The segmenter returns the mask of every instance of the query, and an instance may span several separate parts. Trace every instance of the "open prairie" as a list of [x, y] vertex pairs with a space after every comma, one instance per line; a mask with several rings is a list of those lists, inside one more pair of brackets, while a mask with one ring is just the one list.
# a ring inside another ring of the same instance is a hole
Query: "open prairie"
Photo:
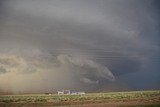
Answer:
[[122, 107], [126, 106], [137, 107], [141, 106], [144, 107], [160, 107], [160, 0], [0, 0], [0, 107], [51, 107], [55, 106], [72, 107]]
[[107, 107], [105, 106], [112, 107], [124, 107], [129, 106], [133, 107], [137, 106], [147, 107], [159, 107], [160, 105], [160, 90], [155, 90], [157, 91], [141, 91], [123, 92], [117, 92], [99, 93], [88, 93], [84, 95], [59, 95], [53, 94], [49, 95], [41, 94], [33, 94], [15, 95], [1, 95], [0, 98], [0, 107], [43, 107], [59, 106], [70, 107], [76, 106], [79, 107]]

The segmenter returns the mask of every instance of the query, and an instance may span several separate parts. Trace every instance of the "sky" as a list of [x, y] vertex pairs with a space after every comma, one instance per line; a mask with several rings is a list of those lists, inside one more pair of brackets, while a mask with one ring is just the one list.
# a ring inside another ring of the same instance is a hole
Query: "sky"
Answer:
[[77, 90], [90, 92], [94, 91], [98, 92], [103, 91], [115, 91], [138, 90], [147, 90], [160, 89], [160, 33], [160, 0], [44, 0], [1, 0], [0, 3], [0, 92], [23, 93], [32, 92], [36, 93], [43, 92], [50, 92], [65, 89]]

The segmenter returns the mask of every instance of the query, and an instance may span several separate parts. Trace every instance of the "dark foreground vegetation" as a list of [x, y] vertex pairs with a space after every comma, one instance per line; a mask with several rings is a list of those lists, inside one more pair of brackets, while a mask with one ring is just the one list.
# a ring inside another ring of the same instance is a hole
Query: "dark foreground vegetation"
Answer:
[[155, 90], [157, 91], [141, 91], [123, 92], [118, 92], [100, 93], [90, 93], [83, 95], [58, 95], [54, 94], [50, 95], [40, 94], [35, 94], [17, 95], [0, 95], [0, 107], [43, 107], [56, 106], [75, 107], [75, 106], [80, 107], [107, 107], [105, 106], [112, 107], [155, 107], [160, 107], [160, 90]]

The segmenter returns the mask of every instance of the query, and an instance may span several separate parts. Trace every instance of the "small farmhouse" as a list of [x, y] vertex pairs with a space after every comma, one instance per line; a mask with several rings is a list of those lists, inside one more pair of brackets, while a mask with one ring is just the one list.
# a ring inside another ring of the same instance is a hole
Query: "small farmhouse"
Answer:
[[63, 91], [58, 91], [58, 95], [85, 95], [85, 92], [78, 92], [67, 90], [61, 90]]
[[71, 94], [70, 90], [61, 90], [63, 91], [58, 91], [58, 95], [67, 95]]

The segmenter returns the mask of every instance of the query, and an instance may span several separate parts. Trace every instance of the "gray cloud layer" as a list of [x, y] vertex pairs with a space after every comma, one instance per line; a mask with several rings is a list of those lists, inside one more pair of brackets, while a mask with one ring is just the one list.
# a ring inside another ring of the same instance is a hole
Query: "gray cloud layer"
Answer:
[[[160, 51], [159, 36], [160, 33], [159, 28], [159, 12], [160, 12], [158, 0], [97, 0], [44, 0], [2, 0], [0, 3], [0, 58], [0, 76], [11, 74], [16, 75], [14, 72], [26, 72], [31, 75], [23, 74], [32, 78], [30, 82], [35, 79], [39, 70], [44, 73], [44, 71], [48, 68], [44, 78], [48, 78], [47, 77], [53, 69], [53, 75], [59, 71], [58, 76], [62, 72], [66, 71], [62, 77], [68, 81], [61, 86], [55, 85], [55, 88], [65, 87], [69, 88], [75, 85], [63, 85], [75, 78], [76, 77], [80, 78], [77, 84], [83, 82], [94, 85], [98, 85], [102, 87], [108, 84], [108, 80], [112, 80], [116, 76], [118, 83], [110, 83], [113, 84], [123, 84], [132, 89], [156, 89], [160, 87], [158, 84], [160, 80], [158, 77], [160, 76], [159, 69], [159, 55]], [[49, 84], [57, 79], [50, 79], [48, 85], [46, 89], [54, 88]], [[144, 86], [144, 82], [140, 83], [141, 78], [143, 81], [151, 79], [147, 83], [149, 84]], [[5, 86], [9, 88], [1, 88], [10, 90], [10, 86], [15, 86], [11, 83]], [[6, 76], [4, 76], [2, 84], [7, 84]], [[82, 75], [82, 70], [89, 73]], [[56, 65], [59, 59], [62, 64]], [[26, 91], [30, 90], [24, 85]], [[15, 83], [23, 82], [18, 80]], [[36, 66], [37, 61], [41, 61]], [[155, 74], [159, 76], [152, 78], [151, 76], [155, 77]], [[87, 89], [86, 84], [83, 89]], [[70, 70], [67, 71], [65, 67], [66, 67]], [[73, 72], [73, 76], [69, 75]], [[137, 81], [133, 80], [137, 77]], [[39, 83], [38, 87], [42, 87]], [[104, 88], [112, 87], [112, 85]], [[94, 73], [89, 72], [93, 70]], [[13, 75], [12, 81], [15, 77]], [[56, 66], [62, 66], [61, 68]], [[17, 78], [23, 78], [23, 76]], [[118, 85], [113, 87], [119, 87]], [[61, 71], [60, 69], [65, 69]]]

